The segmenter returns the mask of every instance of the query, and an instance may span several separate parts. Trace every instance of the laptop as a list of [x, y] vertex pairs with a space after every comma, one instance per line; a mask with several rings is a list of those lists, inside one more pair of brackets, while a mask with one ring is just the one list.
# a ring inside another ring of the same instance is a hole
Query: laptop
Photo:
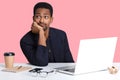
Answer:
[[80, 40], [79, 48], [78, 53], [77, 60], [75, 64], [75, 65], [70, 66], [69, 64], [69, 66], [65, 65], [64, 67], [60, 67], [54, 68], [59, 72], [61, 72], [67, 74], [74, 75], [83, 74], [95, 72], [107, 70], [108, 67], [112, 66], [114, 55], [116, 47], [117, 41], [118, 38], [116, 37], [108, 37], [104, 38], [100, 38], [88, 39]]

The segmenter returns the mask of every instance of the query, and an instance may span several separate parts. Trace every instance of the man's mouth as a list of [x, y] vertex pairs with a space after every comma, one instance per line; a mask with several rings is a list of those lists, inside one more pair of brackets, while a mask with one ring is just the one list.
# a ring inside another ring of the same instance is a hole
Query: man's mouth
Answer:
[[41, 27], [45, 27], [46, 25], [42, 23], [39, 23], [41, 24], [37, 24], [40, 25]]

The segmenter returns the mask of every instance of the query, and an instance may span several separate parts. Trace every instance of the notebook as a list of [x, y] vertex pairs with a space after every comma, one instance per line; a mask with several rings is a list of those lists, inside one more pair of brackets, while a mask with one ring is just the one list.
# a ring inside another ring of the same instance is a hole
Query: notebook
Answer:
[[15, 73], [20, 72], [31, 69], [33, 67], [25, 66], [16, 66], [12, 68], [6, 68], [1, 70], [7, 72], [11, 72]]
[[107, 37], [105, 38], [100, 38], [88, 39], [80, 40], [79, 48], [78, 53], [77, 60], [74, 66], [69, 66], [65, 65], [64, 67], [60, 67], [54, 68], [59, 72], [60, 72], [72, 75], [83, 74], [95, 72], [107, 70], [108, 67], [111, 66], [112, 66], [114, 55], [116, 47], [117, 41], [118, 38], [116, 37]]

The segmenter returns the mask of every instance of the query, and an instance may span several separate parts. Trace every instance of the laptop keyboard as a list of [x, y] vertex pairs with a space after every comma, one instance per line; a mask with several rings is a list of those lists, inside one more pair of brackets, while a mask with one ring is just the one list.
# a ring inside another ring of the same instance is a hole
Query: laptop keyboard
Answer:
[[72, 66], [68, 66], [56, 68], [55, 69], [66, 71], [71, 72], [75, 72], [75, 66], [74, 65]]

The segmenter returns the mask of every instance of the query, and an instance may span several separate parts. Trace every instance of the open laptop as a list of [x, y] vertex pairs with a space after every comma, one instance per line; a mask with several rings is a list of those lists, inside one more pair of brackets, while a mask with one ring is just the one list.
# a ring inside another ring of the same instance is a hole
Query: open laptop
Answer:
[[105, 38], [100, 38], [90, 39], [80, 40], [79, 48], [78, 53], [77, 60], [74, 66], [69, 66], [65, 65], [64, 67], [60, 67], [56, 68], [55, 69], [60, 72], [73, 75], [82, 74], [90, 73], [94, 72], [107, 70], [108, 67], [112, 66], [114, 55], [116, 47], [117, 39], [117, 37], [109, 37]]

